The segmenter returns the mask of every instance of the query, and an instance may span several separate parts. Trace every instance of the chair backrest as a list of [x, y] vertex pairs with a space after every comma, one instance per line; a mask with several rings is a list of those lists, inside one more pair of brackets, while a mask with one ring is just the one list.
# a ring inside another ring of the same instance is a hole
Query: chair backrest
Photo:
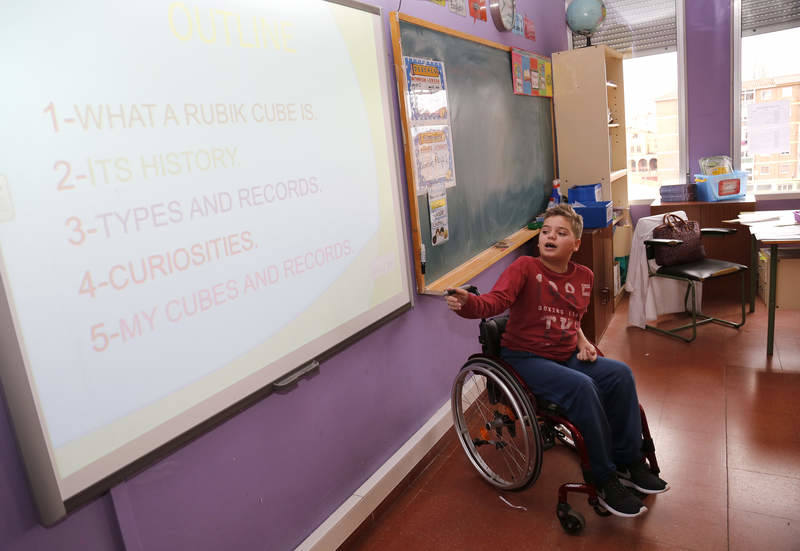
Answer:
[[480, 331], [479, 342], [481, 343], [483, 353], [489, 355], [499, 357], [500, 353], [500, 347], [501, 337], [504, 331], [509, 317], [506, 315], [480, 321]]

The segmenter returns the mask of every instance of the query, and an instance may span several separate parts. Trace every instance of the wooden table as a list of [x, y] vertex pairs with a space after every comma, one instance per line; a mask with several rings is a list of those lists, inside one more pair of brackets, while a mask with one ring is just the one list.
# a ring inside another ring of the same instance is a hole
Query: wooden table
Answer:
[[[770, 285], [768, 301], [768, 320], [767, 355], [772, 356], [774, 347], [774, 332], [777, 286], [777, 280], [778, 248], [783, 245], [800, 245], [800, 225], [796, 221], [792, 210], [788, 210], [782, 211], [762, 211], [741, 213], [736, 221], [749, 227], [751, 238], [751, 264], [756, 270], [758, 264], [757, 259], [759, 243], [770, 246]], [[757, 277], [751, 277], [750, 296], [750, 312], [755, 311], [755, 298], [757, 287]]]

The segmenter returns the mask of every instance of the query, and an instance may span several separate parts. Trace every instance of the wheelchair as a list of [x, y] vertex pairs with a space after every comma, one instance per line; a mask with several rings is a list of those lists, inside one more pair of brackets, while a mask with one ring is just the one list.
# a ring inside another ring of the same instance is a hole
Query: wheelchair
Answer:
[[[500, 358], [500, 338], [505, 328], [507, 315], [480, 321], [480, 341], [483, 352], [471, 355], [459, 372], [452, 386], [451, 399], [452, 414], [458, 438], [471, 463], [488, 483], [503, 491], [518, 491], [530, 487], [540, 476], [544, 451], [559, 443], [578, 453], [585, 480], [590, 470], [587, 451], [581, 434], [556, 404], [536, 398], [510, 365]], [[563, 529], [570, 534], [578, 534], [585, 526], [585, 517], [569, 505], [567, 498], [569, 493], [582, 493], [588, 495], [588, 503], [599, 516], [611, 515], [599, 501], [595, 487], [587, 482], [564, 483], [559, 487], [556, 513]], [[643, 455], [647, 460], [651, 471], [656, 475], [660, 472], [644, 409], [640, 406], [643, 435]]]

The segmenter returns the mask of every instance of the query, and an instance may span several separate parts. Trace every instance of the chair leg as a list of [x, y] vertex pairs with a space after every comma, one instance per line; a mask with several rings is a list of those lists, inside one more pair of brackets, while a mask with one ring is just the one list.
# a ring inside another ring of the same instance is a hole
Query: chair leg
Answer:
[[[688, 284], [684, 301], [686, 313], [691, 315], [692, 321], [681, 326], [666, 330], [650, 325], [645, 325], [646, 329], [652, 330], [665, 335], [677, 338], [685, 342], [689, 343], [696, 339], [697, 331], [697, 326], [707, 323], [715, 323], [737, 329], [744, 325], [746, 317], [747, 296], [745, 274], [746, 270], [740, 271], [741, 291], [741, 322], [735, 322], [710, 316], [698, 311], [696, 299], [695, 281], [687, 281]], [[691, 337], [685, 337], [677, 332], [692, 328], [692, 333]], [[687, 300], [691, 293], [691, 310], [688, 306]]]
[[[668, 336], [673, 337], [688, 343], [692, 342], [696, 337], [696, 326], [698, 325], [697, 316], [696, 294], [694, 281], [687, 280], [687, 287], [684, 299], [684, 305], [686, 312], [692, 316], [692, 322], [678, 327], [667, 330], [646, 324], [645, 328]], [[689, 328], [693, 329], [691, 338], [685, 337], [678, 332]], [[691, 310], [688, 306], [688, 299], [691, 294]], [[698, 322], [701, 324], [709, 321], [705, 319]]]

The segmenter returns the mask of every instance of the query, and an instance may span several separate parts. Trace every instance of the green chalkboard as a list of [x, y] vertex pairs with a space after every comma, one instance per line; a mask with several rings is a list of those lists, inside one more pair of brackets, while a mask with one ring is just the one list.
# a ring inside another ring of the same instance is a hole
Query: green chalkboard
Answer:
[[427, 259], [424, 280], [432, 282], [470, 260], [490, 247], [523, 227], [545, 209], [554, 176], [554, 161], [551, 104], [551, 98], [514, 95], [512, 87], [511, 59], [509, 51], [425, 25], [399, 18], [400, 49], [403, 55], [444, 61], [447, 83], [456, 178], [456, 186], [447, 189], [449, 241], [437, 246], [432, 245], [427, 195], [416, 196], [419, 231], [417, 238], [424, 245]]

